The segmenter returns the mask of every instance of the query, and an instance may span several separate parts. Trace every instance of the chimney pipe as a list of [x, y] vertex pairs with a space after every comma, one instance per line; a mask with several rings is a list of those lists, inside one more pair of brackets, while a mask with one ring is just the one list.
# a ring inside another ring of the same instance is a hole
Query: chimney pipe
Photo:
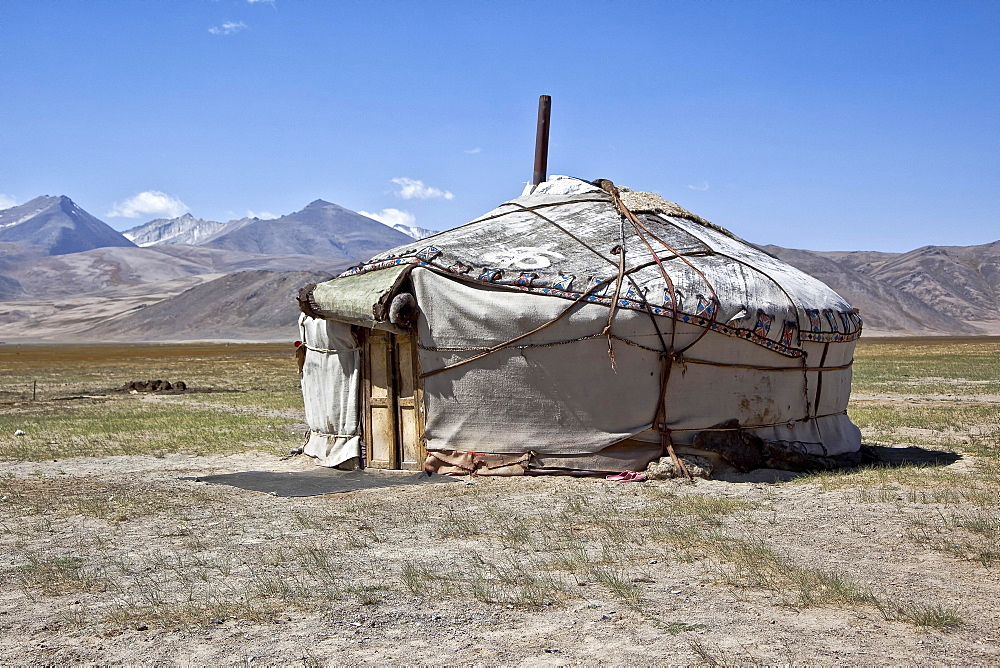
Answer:
[[536, 186], [547, 179], [547, 166], [551, 102], [551, 96], [542, 94], [539, 98], [533, 179], [532, 184]]

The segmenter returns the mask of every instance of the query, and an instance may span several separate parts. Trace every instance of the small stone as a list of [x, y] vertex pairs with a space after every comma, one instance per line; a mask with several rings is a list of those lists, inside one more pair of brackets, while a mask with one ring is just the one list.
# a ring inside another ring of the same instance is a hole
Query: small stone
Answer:
[[144, 631], [148, 630], [149, 626], [144, 624], [136, 627], [137, 632], [138, 631]]
[[[650, 463], [645, 472], [648, 479], [657, 480], [684, 477], [684, 473], [676, 467], [671, 457], [666, 456]], [[678, 456], [693, 477], [710, 478], [713, 470], [712, 463], [706, 458], [688, 454]]]

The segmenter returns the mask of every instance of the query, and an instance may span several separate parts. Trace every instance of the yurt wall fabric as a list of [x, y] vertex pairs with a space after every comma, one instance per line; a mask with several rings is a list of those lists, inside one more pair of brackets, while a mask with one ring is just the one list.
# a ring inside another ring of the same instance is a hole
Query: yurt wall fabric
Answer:
[[[647, 314], [625, 310], [616, 315], [611, 343], [615, 363], [612, 367], [608, 336], [601, 335], [608, 308], [583, 302], [549, 327], [489, 356], [425, 377], [426, 431], [429, 450], [450, 449], [504, 453], [531, 451], [555, 454], [592, 453], [627, 437], [659, 438], [649, 431], [659, 393], [660, 339]], [[715, 334], [699, 339], [666, 391], [669, 422], [677, 443], [690, 442], [696, 432], [735, 417], [748, 428], [763, 425], [758, 433], [766, 439], [795, 443], [808, 454], [831, 455], [852, 449], [859, 436], [825, 447], [821, 428], [837, 433], [850, 384], [850, 367], [825, 372], [822, 405], [814, 409], [816, 382], [809, 387], [806, 375], [815, 376], [801, 358], [787, 358], [752, 343]], [[444, 368], [552, 320], [568, 307], [565, 301], [469, 284], [419, 268], [410, 276], [424, 316], [418, 326], [420, 364], [425, 373]], [[681, 348], [698, 339], [701, 329], [681, 322], [675, 344]], [[851, 354], [849, 350], [837, 350], [837, 362]], [[817, 354], [810, 363], [814, 368], [820, 360]]]
[[360, 455], [360, 353], [350, 325], [336, 320], [324, 320], [312, 318], [303, 314], [300, 318], [300, 331], [306, 350], [301, 380], [309, 438], [304, 448], [305, 453], [318, 459], [322, 465], [332, 467]]

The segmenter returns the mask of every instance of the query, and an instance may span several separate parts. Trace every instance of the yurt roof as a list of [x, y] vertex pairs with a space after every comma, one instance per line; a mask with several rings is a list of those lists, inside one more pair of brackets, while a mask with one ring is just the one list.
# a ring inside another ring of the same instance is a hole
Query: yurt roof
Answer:
[[410, 268], [423, 267], [449, 278], [542, 295], [647, 312], [749, 340], [788, 356], [800, 356], [802, 341], [849, 341], [860, 335], [861, 320], [847, 302], [826, 285], [713, 224], [656, 195], [569, 177], [552, 177], [466, 225], [385, 252], [310, 291], [307, 300], [316, 314], [367, 325], [384, 319], [385, 304]]

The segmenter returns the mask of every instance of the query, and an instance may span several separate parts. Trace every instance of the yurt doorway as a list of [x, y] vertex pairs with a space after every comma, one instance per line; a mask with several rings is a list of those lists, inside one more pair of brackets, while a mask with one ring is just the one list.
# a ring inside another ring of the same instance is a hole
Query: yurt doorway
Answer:
[[421, 470], [426, 456], [426, 449], [423, 442], [423, 399], [418, 377], [415, 337], [405, 334], [395, 334], [386, 331], [365, 329], [363, 337], [362, 349], [363, 367], [363, 412], [367, 467], [389, 469]]

